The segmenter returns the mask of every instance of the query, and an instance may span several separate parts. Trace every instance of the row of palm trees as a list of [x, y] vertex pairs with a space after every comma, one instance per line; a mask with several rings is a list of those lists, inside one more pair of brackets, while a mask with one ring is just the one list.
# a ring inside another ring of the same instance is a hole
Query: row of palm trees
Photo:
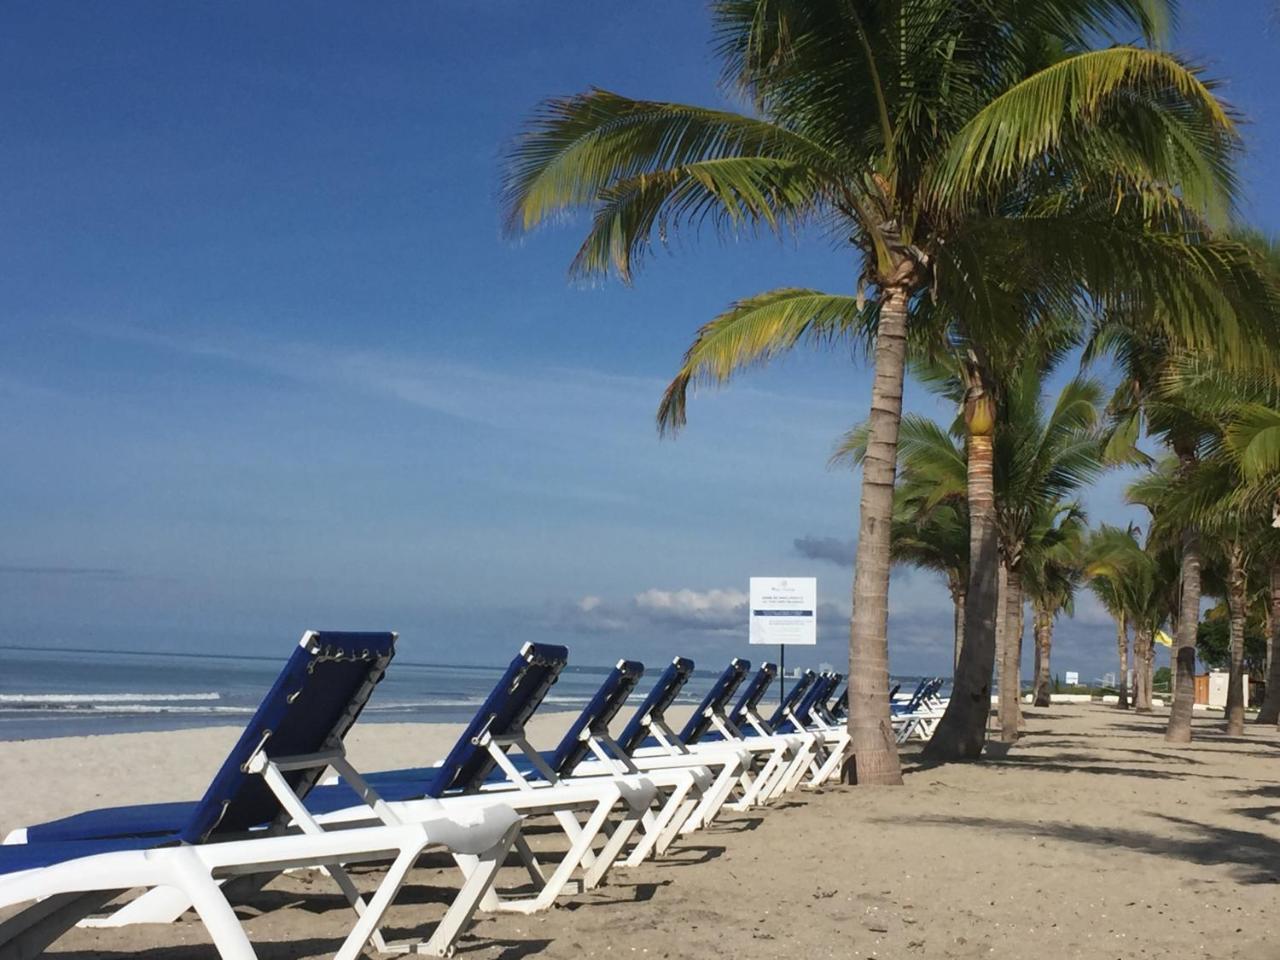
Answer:
[[[745, 106], [741, 112], [632, 98], [600, 89], [546, 101], [509, 151], [503, 188], [509, 229], [522, 232], [576, 210], [589, 214], [589, 227], [571, 269], [580, 274], [615, 273], [627, 282], [651, 249], [680, 230], [719, 233], [818, 231], [850, 254], [850, 293], [785, 287], [745, 297], [699, 329], [658, 409], [659, 429], [672, 432], [684, 424], [690, 387], [720, 382], [799, 345], [864, 344], [873, 368], [868, 414], [858, 440], [861, 488], [850, 639], [850, 779], [860, 783], [901, 783], [888, 702], [888, 585], [906, 498], [931, 499], [907, 462], [897, 485], [899, 458], [919, 448], [913, 419], [902, 419], [902, 392], [908, 365], [956, 399], [961, 413], [950, 439], [955, 494], [929, 507], [957, 540], [967, 532], [967, 559], [945, 567], [958, 606], [958, 653], [952, 701], [928, 749], [938, 759], [979, 756], [985, 741], [999, 621], [1011, 625], [1001, 658], [1002, 689], [1016, 689], [1023, 596], [1032, 597], [1040, 630], [1065, 595], [1051, 545], [1083, 536], [1073, 494], [1098, 468], [1095, 443], [1081, 440], [1100, 424], [1100, 386], [1084, 377], [1044, 411], [1043, 376], [1080, 340], [1126, 369], [1122, 348], [1163, 344], [1167, 358], [1211, 354], [1230, 369], [1246, 364], [1274, 330], [1280, 295], [1253, 246], [1229, 232], [1236, 199], [1237, 121], [1200, 72], [1158, 47], [1176, 12], [1173, 0], [715, 0], [710, 4], [725, 91]], [[1199, 603], [1200, 526], [1188, 525], [1180, 542], [1179, 688], [1171, 734], [1189, 725], [1191, 668]], [[1201, 456], [1198, 442], [1160, 424], [1152, 380], [1132, 378], [1126, 406], [1113, 403], [1113, 448], [1132, 447], [1138, 422], [1172, 445], [1181, 483]], [[1036, 429], [1018, 435], [1026, 411], [1040, 411]], [[1015, 721], [1016, 701], [1001, 709], [1005, 737]], [[1062, 458], [1061, 469], [1041, 469], [1040, 456]]]
[[[1181, 539], [1189, 527], [1197, 531], [1204, 595], [1219, 597], [1229, 632], [1230, 691], [1227, 709], [1228, 731], [1239, 734], [1245, 721], [1242, 688], [1245, 632], [1251, 621], [1259, 625], [1268, 649], [1268, 697], [1258, 721], [1276, 724], [1280, 713], [1280, 658], [1271, 656], [1280, 640], [1280, 535], [1272, 524], [1280, 520], [1280, 385], [1268, 377], [1240, 378], [1208, 362], [1185, 357], [1165, 371], [1155, 392], [1164, 418], [1202, 424], [1193, 468], [1184, 470], [1175, 458], [1154, 459], [1116, 438], [1129, 412], [1113, 400], [1104, 406], [1100, 384], [1079, 374], [1050, 399], [1043, 383], [1050, 370], [1026, 359], [1005, 389], [993, 450], [993, 482], [999, 546], [999, 611], [996, 628], [1002, 740], [1018, 738], [1024, 604], [1031, 606], [1035, 648], [1034, 703], [1049, 705], [1053, 627], [1059, 613], [1072, 613], [1076, 594], [1085, 584], [1116, 621], [1121, 708], [1128, 709], [1129, 631], [1133, 633], [1134, 708], [1151, 712], [1156, 639], [1167, 625], [1176, 632], [1181, 609]], [[964, 643], [963, 616], [968, 555], [967, 468], [962, 417], [948, 426], [910, 415], [903, 420], [891, 549], [894, 562], [943, 573], [955, 604], [956, 663]], [[1141, 459], [1151, 468], [1128, 486], [1129, 500], [1150, 510], [1151, 522], [1145, 542], [1137, 526], [1090, 528], [1076, 495], [1104, 469]], [[844, 436], [832, 460], [859, 463], [866, 447], [864, 425]], [[955, 386], [935, 370], [917, 371], [918, 378], [947, 392]]]

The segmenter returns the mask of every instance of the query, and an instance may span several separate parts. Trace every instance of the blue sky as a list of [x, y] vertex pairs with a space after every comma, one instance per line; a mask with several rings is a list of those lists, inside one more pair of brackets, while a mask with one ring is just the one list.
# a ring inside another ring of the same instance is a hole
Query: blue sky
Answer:
[[[799, 355], [693, 401], [690, 428], [675, 441], [658, 441], [652, 419], [658, 397], [694, 329], [736, 297], [784, 284], [850, 290], [854, 265], [818, 239], [681, 242], [672, 256], [655, 256], [634, 286], [570, 284], [565, 271], [581, 233], [572, 225], [516, 241], [502, 237], [496, 200], [499, 152], [540, 98], [597, 85], [636, 96], [719, 103], [703, 4], [671, 1], [601, 8], [593, 2], [436, 1], [353, 6], [228, 3], [8, 3], [0, 8], [0, 212], [0, 642], [237, 652], [282, 649], [306, 627], [399, 629], [412, 658], [496, 664], [523, 639], [562, 639], [580, 663], [607, 663], [623, 653], [654, 661], [682, 652], [709, 667], [746, 648], [741, 596], [750, 575], [817, 575], [825, 612], [819, 649], [796, 659], [842, 661], [850, 570], [797, 547], [803, 538], [849, 540], [857, 526], [855, 477], [823, 467], [835, 437], [866, 414], [866, 370], [848, 354]], [[1280, 118], [1275, 101], [1280, 25], [1268, 0], [1233, 0], [1228, 18], [1216, 2], [1188, 0], [1175, 46], [1228, 82], [1223, 94], [1248, 117], [1247, 213], [1264, 230], [1280, 230]], [[950, 651], [949, 598], [929, 575], [899, 572], [893, 589], [892, 667], [899, 672], [944, 671]], [[1111, 666], [1112, 638], [1105, 619], [1086, 602], [1076, 623], [1063, 625], [1055, 663], [1093, 674]], [[1106, 478], [1087, 498], [1094, 519], [1121, 520], [1120, 478]], [[950, 412], [914, 388], [908, 406], [945, 417]]]

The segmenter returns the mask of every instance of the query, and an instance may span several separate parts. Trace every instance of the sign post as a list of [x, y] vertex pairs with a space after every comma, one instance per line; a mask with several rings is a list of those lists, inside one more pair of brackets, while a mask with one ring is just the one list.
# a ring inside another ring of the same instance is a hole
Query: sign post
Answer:
[[791, 578], [751, 577], [749, 591], [749, 644], [777, 644], [779, 648], [779, 672], [780, 700], [785, 697], [785, 647], [790, 644], [816, 646], [817, 580], [811, 577]]

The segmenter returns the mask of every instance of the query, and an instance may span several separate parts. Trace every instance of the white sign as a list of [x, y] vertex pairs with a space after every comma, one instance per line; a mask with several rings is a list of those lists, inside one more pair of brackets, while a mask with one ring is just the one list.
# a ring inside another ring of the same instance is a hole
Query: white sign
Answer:
[[811, 577], [787, 578], [751, 577], [749, 592], [749, 643], [754, 644], [785, 644], [816, 645], [816, 611], [817, 580]]
[[1071, 686], [1079, 685], [1079, 673], [1076, 671], [1065, 671], [1065, 681], [1066, 685]]

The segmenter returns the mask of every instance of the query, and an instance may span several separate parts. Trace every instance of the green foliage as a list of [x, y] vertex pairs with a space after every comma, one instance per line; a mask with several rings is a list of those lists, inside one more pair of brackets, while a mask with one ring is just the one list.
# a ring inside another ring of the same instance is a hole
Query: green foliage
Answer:
[[1150, 544], [1145, 547], [1138, 542], [1136, 529], [1102, 524], [1090, 534], [1084, 553], [1084, 572], [1095, 595], [1113, 617], [1122, 618], [1136, 629], [1146, 630], [1153, 635], [1163, 624], [1170, 609], [1169, 596], [1176, 583], [1177, 567]]
[[582, 210], [591, 221], [572, 268], [581, 275], [614, 272], [627, 281], [645, 256], [684, 229], [731, 237], [763, 229], [781, 234], [808, 227], [853, 250], [861, 289], [851, 303], [811, 291], [777, 290], [743, 300], [701, 330], [661, 402], [659, 424], [674, 429], [684, 422], [687, 389], [700, 382], [718, 383], [799, 343], [826, 343], [875, 333], [875, 305], [890, 285], [909, 291], [913, 337], [962, 340], [981, 355], [995, 331], [1010, 333], [1066, 315], [1114, 309], [1152, 313], [1174, 335], [1219, 342], [1232, 330], [1254, 329], [1258, 287], [1240, 251], [1211, 237], [1206, 227], [1232, 206], [1235, 189], [1232, 160], [1238, 149], [1234, 120], [1199, 73], [1164, 51], [1121, 43], [1090, 50], [1099, 40], [1158, 35], [1169, 17], [1167, 0], [1042, 0], [1036, 3], [957, 3], [949, 0], [718, 0], [711, 11], [725, 85], [753, 109], [744, 113], [630, 97], [597, 89], [546, 101], [508, 151], [502, 188], [507, 227], [518, 233]]
[[[1196, 644], [1197, 658], [1209, 669], [1227, 670], [1230, 665], [1230, 623], [1225, 617], [1209, 617], [1198, 624]], [[1251, 622], [1246, 625], [1244, 637], [1244, 667], [1247, 675], [1258, 676], [1264, 672], [1266, 659], [1266, 637], [1260, 625]]]

